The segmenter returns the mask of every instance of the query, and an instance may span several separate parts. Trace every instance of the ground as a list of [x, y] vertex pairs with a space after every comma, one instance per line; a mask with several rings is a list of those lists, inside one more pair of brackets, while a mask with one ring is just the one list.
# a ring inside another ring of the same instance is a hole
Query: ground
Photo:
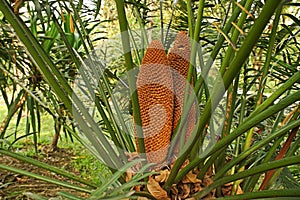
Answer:
[[[24, 195], [24, 192], [29, 192], [41, 195], [49, 198], [57, 196], [56, 193], [60, 191], [64, 191], [73, 194], [85, 197], [87, 196], [87, 194], [75, 192], [75, 191], [42, 181], [41, 181], [21, 175], [6, 171], [0, 169], [0, 200], [11, 200], [26, 199], [30, 199], [28, 196]], [[40, 150], [39, 154], [32, 156], [34, 158], [45, 163], [50, 164], [57, 167], [62, 168], [74, 174], [79, 176], [80, 174], [79, 170], [74, 167], [74, 162], [73, 162], [76, 158], [73, 149], [70, 148], [66, 149], [61, 148], [51, 152], [49, 146], [43, 146]], [[31, 165], [0, 154], [0, 164], [4, 164], [12, 167], [29, 171], [34, 173], [38, 173], [47, 176], [52, 177], [58, 180], [69, 181], [60, 176], [45, 170], [38, 169], [37, 167]]]

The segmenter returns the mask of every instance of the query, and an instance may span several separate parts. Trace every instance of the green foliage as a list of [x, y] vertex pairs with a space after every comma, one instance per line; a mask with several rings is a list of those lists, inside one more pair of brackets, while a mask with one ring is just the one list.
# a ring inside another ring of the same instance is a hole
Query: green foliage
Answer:
[[[73, 164], [75, 168], [79, 171], [80, 171], [81, 177], [83, 177], [88, 180], [92, 181], [93, 183], [97, 185], [101, 185], [102, 180], [108, 180], [111, 176], [112, 175], [110, 170], [102, 163], [98, 160], [95, 160], [94, 156], [86, 152], [88, 150], [82, 149], [84, 150], [80, 149], [82, 148], [78, 149], [78, 143], [77, 146], [78, 152], [75, 152], [76, 157], [73, 161]], [[75, 144], [73, 149], [76, 149]]]
[[[147, 44], [151, 39], [147, 35], [147, 29], [158, 25], [162, 30], [158, 37], [168, 46], [171, 39], [171, 27], [177, 30], [188, 30], [189, 36], [193, 39], [188, 77], [188, 82], [192, 81], [201, 113], [189, 144], [184, 146], [179, 157], [175, 162], [163, 187], [169, 193], [172, 185], [178, 183], [193, 169], [199, 170], [198, 178], [203, 179], [207, 170], [213, 165], [215, 175], [211, 184], [193, 196], [199, 200], [216, 188], [218, 197], [225, 199], [220, 192], [224, 184], [233, 182], [231, 194], [235, 194], [239, 186], [245, 194], [229, 197], [236, 199], [280, 196], [285, 197], [300, 196], [295, 189], [299, 187], [299, 125], [300, 75], [299, 68], [299, 20], [287, 10], [293, 8], [299, 9], [299, 3], [280, 1], [268, 1], [264, 3], [253, 0], [208, 2], [202, 1], [179, 1], [171, 6], [167, 3], [157, 4], [151, 1], [116, 1], [111, 12], [118, 15], [123, 51], [123, 59], [115, 58], [113, 67], [97, 58], [95, 48], [102, 36], [92, 35], [104, 27], [95, 27], [100, 20], [102, 10], [107, 9], [101, 7], [102, 1], [95, 2], [95, 9], [91, 9], [82, 2], [57, 2], [62, 12], [52, 8], [54, 2], [35, 2], [34, 6], [27, 5], [27, 14], [15, 15], [6, 0], [0, 0], [1, 19], [0, 60], [0, 89], [8, 112], [0, 133], [0, 142], [11, 136], [6, 134], [6, 130], [13, 116], [17, 115], [15, 140], [31, 135], [36, 145], [41, 128], [41, 115], [48, 113], [54, 118], [57, 133], [62, 129], [68, 137], [75, 138], [98, 159], [105, 163], [113, 173], [109, 180], [100, 176], [93, 189], [72, 185], [3, 165], [0, 168], [16, 172], [61, 185], [90, 193], [90, 199], [114, 199], [141, 196], [153, 197], [150, 193], [131, 191], [132, 186], [144, 185], [151, 174], [145, 170], [149, 167], [143, 159], [143, 168], [128, 182], [124, 182], [124, 172], [141, 160], [128, 162], [125, 152], [135, 152], [135, 144], [132, 127], [128, 126], [129, 115], [119, 103], [119, 97], [113, 93], [120, 76], [127, 72], [129, 89], [125, 92], [131, 99], [135, 123], [141, 125], [136, 87], [136, 74], [130, 74], [140, 64], [144, 54], [144, 48], [140, 48], [131, 31], [141, 28], [139, 35], [143, 44]], [[24, 109], [27, 115], [25, 133], [17, 137], [17, 129]], [[141, 153], [145, 152], [142, 127], [137, 126], [136, 130], [138, 146]], [[77, 159], [76, 166], [86, 172], [91, 158]], [[2, 153], [29, 162], [33, 161], [1, 149]], [[83, 96], [93, 97], [86, 100], [93, 102], [92, 108], [85, 106]], [[208, 136], [212, 138], [217, 137], [217, 141], [207, 148]], [[72, 199], [81, 199], [67, 193], [60, 193], [60, 195]], [[38, 163], [32, 163], [40, 167], [47, 167], [49, 171], [58, 169]], [[185, 107], [190, 108], [192, 100], [187, 97]], [[216, 135], [214, 119], [221, 128]], [[187, 112], [183, 112], [181, 120], [186, 122]], [[182, 169], [182, 164], [188, 159], [190, 163]], [[78, 80], [82, 81], [78, 88], [74, 89]], [[14, 74], [15, 70], [20, 74], [17, 80]], [[70, 176], [60, 171], [54, 171], [65, 176]], [[37, 199], [43, 197], [27, 194]], [[16, 38], [9, 27], [14, 28]], [[216, 121], [221, 115], [224, 119]], [[183, 130], [177, 128], [177, 133]], [[97, 76], [97, 83], [93, 82]]]

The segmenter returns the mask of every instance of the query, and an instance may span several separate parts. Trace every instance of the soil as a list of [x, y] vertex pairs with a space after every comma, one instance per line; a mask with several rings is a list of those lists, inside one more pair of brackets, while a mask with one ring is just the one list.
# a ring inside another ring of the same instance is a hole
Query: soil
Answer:
[[[78, 192], [68, 188], [60, 187], [56, 185], [35, 179], [8, 171], [0, 169], [0, 200], [9, 200], [32, 199], [23, 193], [28, 192], [40, 195], [49, 199], [62, 199], [61, 197], [57, 197], [57, 192], [63, 191], [84, 198], [88, 196], [88, 194]], [[49, 146], [43, 146], [37, 155], [32, 157], [33, 158], [45, 163], [67, 170], [69, 172], [79, 176], [81, 173], [72, 166], [72, 160], [75, 156], [72, 149], [62, 149], [50, 150]], [[34, 166], [20, 161], [4, 155], [0, 155], [0, 164], [2, 164], [16, 168], [39, 174], [56, 179], [56, 180], [65, 181], [72, 183], [72, 181], [65, 178], [49, 171], [40, 169]], [[74, 182], [74, 184], [79, 185], [79, 184]]]

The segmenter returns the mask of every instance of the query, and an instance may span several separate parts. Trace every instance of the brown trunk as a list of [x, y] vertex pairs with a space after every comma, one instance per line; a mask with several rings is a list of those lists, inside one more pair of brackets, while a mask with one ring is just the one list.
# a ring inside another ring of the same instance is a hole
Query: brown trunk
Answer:
[[61, 124], [60, 120], [58, 119], [56, 119], [55, 122], [55, 131], [52, 141], [51, 146], [51, 150], [54, 151], [58, 149], [57, 144], [58, 146], [58, 141], [60, 136]]

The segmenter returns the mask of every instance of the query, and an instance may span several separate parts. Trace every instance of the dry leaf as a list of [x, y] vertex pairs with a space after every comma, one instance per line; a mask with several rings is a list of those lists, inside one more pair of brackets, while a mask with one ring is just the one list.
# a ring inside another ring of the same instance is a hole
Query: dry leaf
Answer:
[[207, 186], [213, 183], [212, 177], [211, 179], [210, 177], [205, 175], [204, 178], [203, 183], [206, 187]]
[[191, 170], [184, 178], [182, 181], [182, 183], [200, 183], [203, 182], [199, 179], [197, 179], [197, 174], [194, 174]]
[[148, 198], [144, 197], [138, 197], [137, 200], [148, 200]]
[[[126, 182], [128, 182], [136, 173], [137, 172], [141, 169], [142, 165], [141, 161], [140, 163], [139, 161], [137, 164], [131, 167], [126, 170]], [[125, 152], [125, 154], [128, 159], [128, 161], [132, 161], [140, 158], [140, 155], [136, 152]]]
[[178, 191], [180, 191], [178, 196], [182, 199], [186, 199], [190, 194], [191, 189], [190, 188], [189, 184], [179, 184], [178, 187]]
[[226, 183], [222, 186], [225, 187], [230, 187], [234, 184], [232, 182], [230, 183]]
[[185, 168], [189, 163], [189, 160], [186, 160], [182, 165], [180, 169], [180, 170]]
[[176, 184], [173, 184], [171, 189], [171, 193], [177, 196], [178, 194], [178, 189]]
[[[233, 182], [229, 183], [227, 183], [222, 186], [222, 194], [225, 196], [230, 196], [232, 192], [233, 188]], [[241, 187], [240, 186], [239, 184], [237, 190], [235, 193], [238, 194], [242, 194], [245, 192], [243, 192]]]
[[213, 168], [213, 166], [212, 166], [207, 170], [206, 174], [208, 177], [212, 177], [214, 173]]
[[191, 194], [194, 194], [204, 189], [203, 188], [201, 185], [201, 183], [196, 183], [192, 185], [191, 190]]
[[127, 183], [130, 179], [131, 181], [131, 177], [132, 178], [134, 174], [133, 170], [129, 168], [129, 169], [126, 170], [126, 181]]
[[228, 184], [224, 184], [221, 189], [222, 190], [222, 194], [225, 196], [230, 196], [232, 188], [232, 183], [226, 183]]
[[170, 173], [168, 169], [160, 171], [160, 174], [155, 176], [155, 181], [160, 182], [158, 183], [162, 183], [166, 181], [169, 176]]
[[237, 191], [236, 190], [236, 194], [243, 194], [244, 193], [241, 187], [240, 186], [239, 184]]
[[167, 193], [160, 185], [151, 175], [149, 178], [149, 180], [147, 186], [148, 189], [152, 196], [153, 195], [156, 199], [161, 200], [170, 200], [170, 199], [167, 194]]

